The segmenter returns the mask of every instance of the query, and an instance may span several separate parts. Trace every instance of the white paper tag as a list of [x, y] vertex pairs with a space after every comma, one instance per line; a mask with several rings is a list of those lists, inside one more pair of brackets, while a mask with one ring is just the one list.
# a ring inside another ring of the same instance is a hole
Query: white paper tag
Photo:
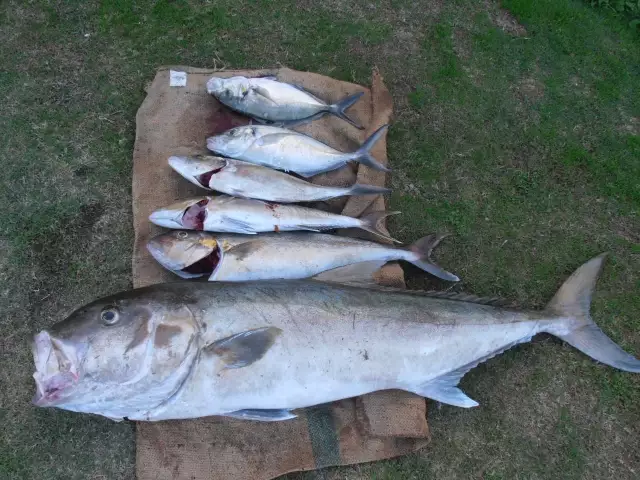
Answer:
[[186, 72], [176, 71], [170, 70], [170, 87], [185, 87], [187, 84], [187, 76]]

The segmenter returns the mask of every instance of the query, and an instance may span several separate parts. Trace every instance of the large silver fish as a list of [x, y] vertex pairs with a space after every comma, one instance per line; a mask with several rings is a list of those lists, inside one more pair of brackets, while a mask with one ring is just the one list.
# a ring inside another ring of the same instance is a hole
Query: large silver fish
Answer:
[[389, 189], [383, 187], [355, 184], [348, 187], [333, 187], [314, 184], [288, 174], [263, 166], [237, 160], [213, 156], [200, 156], [191, 157], [185, 156], [171, 156], [168, 161], [171, 167], [186, 179], [198, 186], [210, 190], [214, 190], [238, 197], [286, 203], [320, 201], [342, 196], [380, 194], [389, 193]]
[[390, 171], [370, 154], [371, 149], [382, 136], [388, 125], [382, 126], [371, 135], [356, 152], [345, 153], [335, 149], [311, 137], [295, 131], [271, 126], [248, 125], [234, 128], [218, 135], [207, 138], [207, 148], [215, 153], [228, 157], [289, 172], [294, 172], [305, 177], [309, 177], [321, 173], [334, 170], [343, 166], [350, 161], [356, 161], [375, 169], [383, 171]]
[[291, 126], [306, 121], [316, 119], [326, 114], [333, 114], [360, 129], [364, 128], [346, 115], [345, 111], [359, 100], [365, 92], [360, 92], [349, 96], [335, 104], [328, 104], [302, 88], [291, 84], [277, 81], [276, 77], [265, 77], [249, 78], [241, 76], [227, 78], [213, 77], [207, 82], [207, 91], [216, 97], [219, 101], [232, 109], [260, 120]]
[[381, 230], [381, 220], [388, 216], [400, 212], [375, 212], [360, 218], [351, 217], [300, 206], [265, 202], [258, 200], [238, 198], [224, 195], [213, 197], [207, 196], [188, 199], [153, 212], [149, 218], [154, 224], [168, 228], [231, 233], [254, 234], [262, 232], [279, 232], [305, 230], [310, 231], [318, 231], [342, 228], [359, 228], [389, 240], [394, 240]]
[[325, 284], [319, 282], [177, 283], [155, 285], [103, 298], [78, 309], [65, 320], [36, 335], [34, 345], [36, 393], [34, 404], [103, 415], [114, 419], [151, 420], [179, 419], [218, 415], [261, 420], [284, 420], [296, 416], [294, 410], [386, 389], [401, 389], [462, 408], [479, 405], [456, 387], [463, 375], [480, 363], [543, 331], [555, 335], [598, 361], [628, 372], [640, 372], [640, 361], [622, 350], [597, 327], [589, 315], [590, 298], [603, 260], [602, 255], [584, 264], [566, 281], [543, 311], [514, 311], [446, 295], [442, 298], [419, 293]]
[[387, 262], [395, 260], [404, 260], [444, 280], [459, 281], [458, 277], [443, 269], [431, 260], [431, 252], [445, 236], [439, 235], [428, 235], [406, 248], [391, 246], [349, 237], [312, 233], [263, 234], [253, 237], [242, 235], [223, 235], [204, 232], [191, 232], [174, 230], [152, 238], [147, 245], [148, 250], [159, 263], [172, 272], [184, 278], [208, 276], [210, 281], [238, 281], [309, 278], [325, 273], [324, 279], [331, 278], [350, 279], [354, 282], [365, 282], [369, 276]]

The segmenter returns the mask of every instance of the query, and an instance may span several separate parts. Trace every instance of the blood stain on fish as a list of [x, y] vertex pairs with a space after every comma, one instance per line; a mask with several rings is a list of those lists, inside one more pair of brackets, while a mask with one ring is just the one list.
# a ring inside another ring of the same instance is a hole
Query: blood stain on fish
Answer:
[[159, 347], [167, 346], [170, 342], [173, 337], [178, 335], [183, 331], [179, 326], [165, 325], [160, 324], [157, 328], [154, 340], [154, 346]]
[[222, 168], [218, 168], [220, 169], [215, 169], [200, 175], [197, 177], [197, 181], [205, 188], [211, 188], [209, 185], [212, 176], [222, 170]]
[[200, 230], [200, 231], [204, 229], [204, 222], [206, 218], [206, 207], [208, 203], [208, 199], [204, 199], [185, 209], [182, 219], [183, 226], [186, 228], [190, 228], [196, 230]]
[[272, 211], [275, 218], [280, 218], [280, 213], [276, 210], [282, 205], [275, 203], [265, 203], [265, 205], [267, 209]]

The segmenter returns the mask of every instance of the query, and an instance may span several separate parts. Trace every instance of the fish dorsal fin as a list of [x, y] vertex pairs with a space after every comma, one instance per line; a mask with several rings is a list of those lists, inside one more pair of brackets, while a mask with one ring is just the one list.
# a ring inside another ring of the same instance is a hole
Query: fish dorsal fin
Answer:
[[470, 294], [457, 292], [427, 291], [420, 292], [425, 296], [436, 298], [440, 298], [471, 303], [498, 306], [504, 305], [508, 303], [506, 300], [498, 297], [482, 297]]
[[411, 295], [431, 297], [478, 304], [493, 306], [501, 306], [506, 305], [510, 302], [498, 297], [481, 297], [470, 294], [457, 292], [439, 291], [411, 290], [393, 287], [388, 287], [380, 285], [375, 285], [375, 286], [369, 288], [371, 289], [388, 292], [394, 292]]
[[328, 270], [312, 277], [313, 280], [331, 283], [336, 283], [352, 285], [375, 285], [374, 275], [387, 261], [370, 261], [368, 262], [361, 262]]
[[276, 327], [264, 327], [256, 329], [242, 332], [217, 341], [207, 346], [204, 351], [218, 356], [228, 369], [240, 368], [248, 366], [262, 358], [271, 347], [277, 338], [283, 331]]

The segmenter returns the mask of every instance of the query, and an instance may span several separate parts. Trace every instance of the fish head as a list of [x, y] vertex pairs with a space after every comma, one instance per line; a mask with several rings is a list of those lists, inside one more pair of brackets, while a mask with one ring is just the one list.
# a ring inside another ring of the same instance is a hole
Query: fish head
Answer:
[[181, 201], [161, 209], [156, 210], [149, 216], [149, 220], [156, 225], [168, 228], [177, 229], [203, 230], [205, 221], [207, 216], [207, 205], [212, 201], [211, 197], [196, 197], [187, 200]]
[[213, 234], [204, 232], [171, 231], [152, 238], [147, 244], [147, 249], [151, 254], [162, 266], [183, 278], [194, 278], [211, 275], [216, 269], [223, 253], [219, 242]]
[[229, 160], [221, 157], [200, 155], [198, 156], [171, 156], [168, 160], [169, 165], [178, 173], [186, 179], [196, 185], [210, 190], [209, 182], [214, 174], [218, 173], [228, 165]]
[[35, 405], [43, 407], [53, 406], [95, 413], [120, 409], [114, 417], [128, 416], [127, 408], [147, 397], [152, 403], [160, 391], [160, 402], [175, 385], [168, 385], [188, 354], [199, 329], [191, 310], [178, 300], [169, 302], [154, 292], [140, 295], [134, 290], [95, 301], [76, 310], [64, 320], [35, 336], [32, 348], [35, 366], [36, 393], [33, 399]]
[[251, 86], [249, 78], [239, 76], [227, 78], [213, 77], [207, 82], [207, 90], [209, 94], [213, 95], [223, 103], [231, 103], [235, 101], [243, 99], [249, 91]]
[[258, 138], [258, 132], [255, 127], [248, 125], [233, 128], [221, 134], [207, 138], [207, 148], [216, 153], [229, 157], [236, 158], [243, 154]]

